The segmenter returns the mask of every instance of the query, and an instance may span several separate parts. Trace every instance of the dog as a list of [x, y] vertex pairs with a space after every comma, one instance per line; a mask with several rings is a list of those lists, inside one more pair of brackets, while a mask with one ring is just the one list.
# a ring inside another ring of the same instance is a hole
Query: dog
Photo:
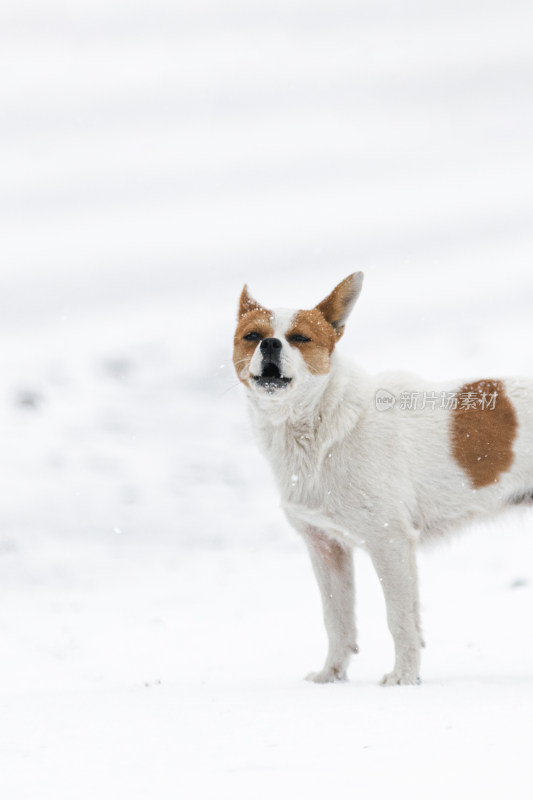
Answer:
[[449, 386], [428, 386], [407, 374], [394, 372], [371, 376], [339, 357], [336, 347], [362, 288], [363, 273], [357, 272], [347, 277], [312, 310], [267, 309], [253, 299], [245, 285], [240, 297], [233, 358], [237, 376], [245, 387], [254, 433], [273, 470], [281, 495], [282, 507], [290, 523], [304, 537], [319, 586], [329, 647], [323, 669], [306, 677], [319, 683], [344, 680], [351, 655], [358, 652], [354, 611], [353, 548], [362, 547], [369, 553], [385, 594], [388, 626], [394, 642], [395, 660], [392, 671], [382, 678], [382, 686], [419, 684], [420, 652], [424, 645], [420, 621], [416, 555], [417, 544], [432, 540], [477, 518], [487, 518], [514, 505], [533, 504], [533, 381], [485, 379]]

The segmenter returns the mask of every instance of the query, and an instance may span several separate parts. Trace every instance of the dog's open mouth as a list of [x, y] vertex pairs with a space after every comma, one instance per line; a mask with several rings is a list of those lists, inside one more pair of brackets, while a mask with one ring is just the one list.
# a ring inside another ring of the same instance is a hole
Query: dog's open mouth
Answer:
[[262, 387], [269, 390], [285, 387], [291, 382], [291, 378], [282, 376], [279, 367], [273, 363], [269, 363], [263, 368], [262, 375], [258, 376], [253, 376], [255, 383]]

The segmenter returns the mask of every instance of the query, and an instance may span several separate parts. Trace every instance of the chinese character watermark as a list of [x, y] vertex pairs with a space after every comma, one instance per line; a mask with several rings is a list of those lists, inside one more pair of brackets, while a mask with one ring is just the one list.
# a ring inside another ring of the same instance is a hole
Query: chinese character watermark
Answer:
[[386, 389], [381, 389], [376, 392], [375, 399], [376, 410], [383, 412], [388, 411], [396, 407], [400, 410], [411, 411], [434, 411], [438, 409], [452, 411], [460, 410], [465, 411], [491, 411], [495, 410], [498, 396], [498, 392], [454, 391], [402, 391], [398, 396]]

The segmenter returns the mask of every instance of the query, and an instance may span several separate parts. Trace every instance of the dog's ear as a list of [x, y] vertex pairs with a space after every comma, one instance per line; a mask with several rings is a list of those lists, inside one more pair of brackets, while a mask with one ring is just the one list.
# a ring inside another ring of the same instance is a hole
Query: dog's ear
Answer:
[[363, 272], [357, 272], [352, 274], [339, 283], [331, 293], [320, 303], [316, 307], [335, 330], [339, 338], [343, 335], [345, 323], [361, 291], [364, 277]]
[[248, 291], [247, 285], [245, 285], [241, 293], [240, 297], [238, 315], [239, 319], [249, 312], [257, 310], [265, 310], [256, 300], [252, 298]]

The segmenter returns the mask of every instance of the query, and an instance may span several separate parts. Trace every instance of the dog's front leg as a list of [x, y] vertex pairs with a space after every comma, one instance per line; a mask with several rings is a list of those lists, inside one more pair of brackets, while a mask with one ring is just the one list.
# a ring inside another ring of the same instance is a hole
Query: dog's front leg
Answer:
[[395, 664], [392, 672], [385, 675], [381, 682], [384, 686], [411, 684], [419, 684], [420, 649], [423, 644], [420, 627], [417, 571], [416, 562], [415, 543], [405, 532], [400, 530], [396, 533], [391, 529], [390, 537], [382, 539], [369, 551], [385, 595], [388, 625], [394, 641], [395, 651]]
[[313, 568], [319, 585], [322, 600], [324, 619], [329, 645], [327, 657], [323, 669], [308, 675], [307, 679], [315, 682], [322, 683], [345, 680], [347, 667], [352, 653], [358, 653], [356, 641], [354, 603], [353, 564], [352, 552], [346, 549], [337, 542], [318, 529], [310, 527], [303, 532], [310, 554]]

